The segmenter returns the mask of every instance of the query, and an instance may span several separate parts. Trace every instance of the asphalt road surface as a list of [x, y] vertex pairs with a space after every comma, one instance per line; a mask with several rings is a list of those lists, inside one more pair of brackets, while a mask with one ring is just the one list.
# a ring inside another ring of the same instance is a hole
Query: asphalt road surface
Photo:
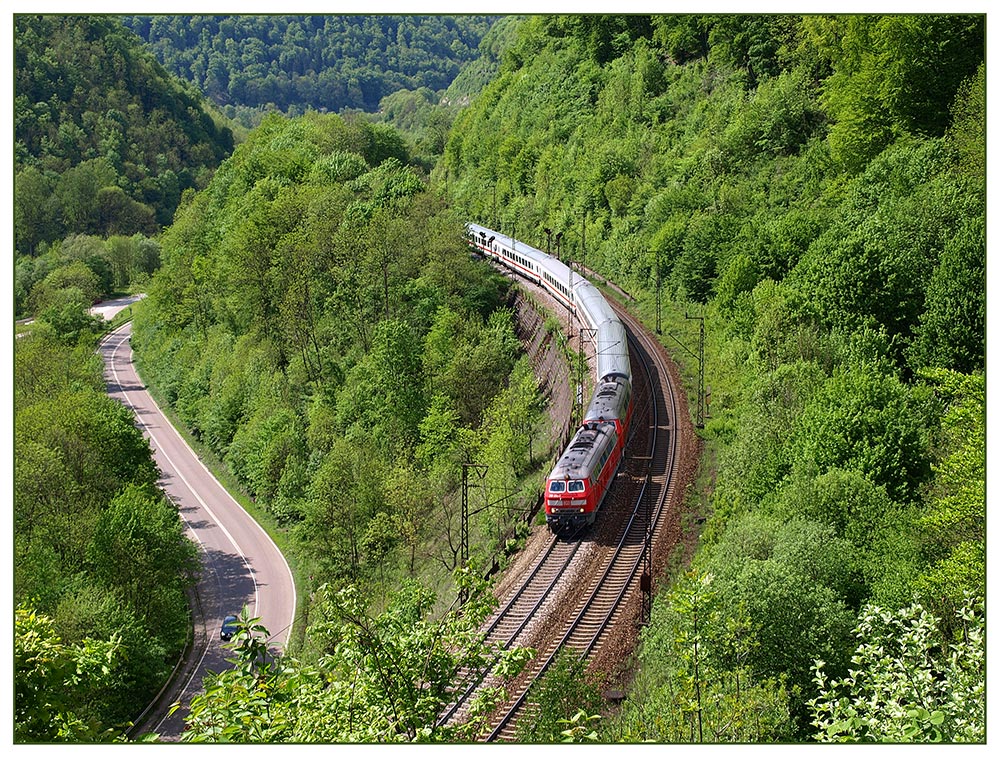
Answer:
[[91, 307], [89, 311], [91, 315], [100, 315], [109, 321], [119, 312], [130, 306], [145, 297], [145, 293], [130, 295], [101, 302]]
[[[132, 362], [130, 322], [111, 334], [100, 346], [109, 394], [134, 411], [138, 425], [150, 441], [161, 475], [161, 485], [178, 507], [189, 537], [199, 545], [202, 569], [197, 588], [192, 597], [195, 625], [194, 644], [163, 694], [137, 722], [139, 733], [158, 732], [164, 740], [176, 740], [183, 729], [183, 716], [192, 697], [200, 691], [202, 678], [209, 671], [220, 671], [230, 666], [225, 660], [232, 652], [222, 648], [219, 634], [222, 621], [227, 614], [238, 615], [244, 606], [270, 631], [269, 647], [279, 653], [291, 632], [296, 604], [294, 584], [287, 562], [269, 536], [224, 489], [159, 410], [137, 374]], [[183, 707], [172, 716], [167, 716], [168, 705], [179, 700]]]

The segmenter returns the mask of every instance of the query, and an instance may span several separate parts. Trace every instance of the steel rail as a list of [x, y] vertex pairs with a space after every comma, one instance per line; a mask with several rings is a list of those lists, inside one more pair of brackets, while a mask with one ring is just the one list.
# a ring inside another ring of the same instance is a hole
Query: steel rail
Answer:
[[[554, 570], [550, 568], [547, 573], [552, 572], [552, 578], [546, 583], [531, 607], [520, 620], [513, 633], [500, 643], [500, 648], [505, 651], [514, 642], [533, 619], [544, 602], [549, 596], [578, 551], [581, 543], [578, 539], [572, 542], [562, 541], [553, 535], [544, 553], [528, 575], [499, 612], [497, 612], [483, 632], [483, 641], [488, 640], [507, 617], [512, 613], [512, 609], [527, 592], [559, 545], [573, 544], [566, 556]], [[446, 712], [438, 719], [437, 726], [442, 726], [452, 719], [461, 706], [474, 694], [500, 657], [498, 653], [487, 666], [474, 672], [462, 695], [448, 707]]]
[[[501, 735], [524, 705], [532, 683], [540, 679], [551, 666], [562, 649], [569, 646], [570, 639], [584, 625], [584, 621], [600, 596], [611, 587], [613, 599], [603, 617], [598, 619], [597, 626], [580, 653], [580, 658], [587, 658], [594, 650], [629, 589], [633, 587], [635, 578], [643, 558], [643, 550], [639, 550], [633, 560], [626, 562], [625, 576], [610, 584], [609, 579], [614, 571], [621, 567], [621, 558], [627, 554], [627, 546], [634, 542], [633, 528], [636, 523], [650, 484], [650, 474], [658, 440], [659, 420], [659, 403], [654, 395], [653, 371], [650, 364], [656, 360], [654, 352], [644, 345], [648, 358], [643, 356], [639, 349], [635, 351], [646, 375], [649, 394], [652, 400], [650, 410], [652, 434], [648, 446], [649, 453], [645, 476], [631, 515], [610, 561], [582, 607], [546, 660], [523, 687], [519, 696], [509, 708], [486, 740], [494, 741]], [[675, 462], [676, 435], [670, 435], [670, 443], [667, 447], [665, 473], [669, 474]], [[653, 523], [659, 524], [671, 477], [668, 476], [658, 500]], [[668, 381], [666, 385], [672, 408], [676, 405], [673, 387]], [[637, 337], [630, 333], [629, 338], [636, 345], [640, 344]], [[633, 330], [641, 334], [641, 329], [635, 330], [634, 323], [629, 317]]]

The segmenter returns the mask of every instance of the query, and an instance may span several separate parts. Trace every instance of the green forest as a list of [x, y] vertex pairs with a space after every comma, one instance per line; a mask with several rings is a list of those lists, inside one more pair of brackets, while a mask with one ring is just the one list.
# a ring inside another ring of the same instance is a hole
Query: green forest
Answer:
[[[170, 223], [184, 191], [204, 188], [216, 167], [234, 149], [233, 131], [206, 111], [203, 95], [165, 72], [135, 36], [114, 19], [98, 16], [19, 16], [15, 17], [14, 183], [15, 315], [35, 315], [54, 305], [61, 310], [68, 304], [49, 297], [67, 276], [66, 267], [85, 265], [94, 276], [83, 289], [87, 305], [148, 277], [158, 265], [158, 233]], [[32, 292], [39, 284], [44, 292]]]
[[[985, 119], [984, 19], [970, 16], [731, 16], [605, 17], [530, 17], [505, 55], [498, 75], [456, 120], [438, 173], [464, 215], [523, 230], [562, 230], [565, 248], [643, 300], [651, 316], [657, 279], [663, 282], [668, 328], [684, 340], [691, 330], [678, 315], [694, 308], [708, 325], [705, 378], [712, 391], [702, 476], [701, 512], [707, 517], [698, 553], [688, 571], [662, 579], [651, 625], [644, 634], [635, 691], [601, 736], [626, 741], [935, 740], [984, 739], [983, 678], [972, 674], [983, 654], [981, 604], [985, 598]], [[886, 653], [861, 673], [851, 661], [905, 645], [901, 662]], [[916, 640], [927, 613], [940, 621]], [[953, 665], [944, 682], [931, 674]]]
[[[529, 469], [529, 438], [540, 406], [535, 379], [519, 345], [506, 301], [507, 280], [468, 259], [458, 220], [406, 164], [402, 142], [387, 126], [348, 122], [336, 115], [312, 114], [293, 120], [271, 115], [218, 171], [208, 189], [183, 208], [163, 238], [164, 257], [144, 309], [136, 315], [133, 342], [140, 368], [194, 434], [225, 463], [243, 487], [293, 535], [316, 585], [363, 581], [370, 586], [396, 579], [396, 556], [406, 557], [401, 568], [411, 575], [429, 536], [456, 528], [448, 508], [463, 462], [490, 462], [493, 487], [517, 488], [516, 476]], [[449, 571], [456, 568], [456, 533], [433, 547], [433, 559]]]
[[73, 345], [50, 324], [17, 341], [14, 359], [15, 455], [13, 534], [14, 640], [14, 737], [17, 742], [92, 741], [111, 739], [155, 696], [190, 634], [185, 588], [196, 574], [197, 550], [184, 534], [176, 508], [157, 487], [158, 473], [147, 444], [128, 409], [106, 395], [101, 363], [90, 328], [73, 333]]
[[[143, 378], [285, 538], [301, 590], [311, 596], [299, 636], [279, 664], [258, 670], [252, 634], [233, 650], [235, 667], [214, 677], [192, 706], [185, 741], [457, 741], [472, 739], [497, 691], [490, 691], [466, 728], [435, 726], [455, 672], [489, 654], [474, 639], [489, 591], [460, 561], [456, 522], [462, 463], [488, 466], [484, 490], [506, 507], [481, 509], [471, 525], [470, 565], [481, 568], [524, 536], [516, 518], [548, 469], [542, 395], [516, 335], [507, 281], [467, 255], [461, 222], [482, 221], [540, 246], [545, 228], [562, 233], [563, 253], [626, 288], [647, 325], [663, 319], [663, 341], [681, 367], [692, 409], [699, 402], [692, 313], [704, 317], [706, 404], [700, 475], [685, 504], [699, 549], [658, 578], [651, 622], [642, 631], [626, 699], [614, 709], [601, 702], [601, 683], [564, 658], [536, 694], [546, 716], [521, 738], [534, 742], [985, 742], [985, 16], [963, 15], [579, 15], [488, 18], [355, 19], [365, 33], [398, 44], [372, 48], [364, 75], [334, 69], [315, 50], [348, 50], [338, 17], [206, 17], [197, 28], [174, 17], [131, 17], [127, 22], [195, 83], [172, 80], [116, 18], [17, 16], [15, 26], [15, 299], [40, 324], [15, 346], [15, 738], [19, 741], [119, 739], [138, 702], [147, 702], [186, 635], [183, 590], [193, 569], [175, 511], [157, 492], [148, 448], [122, 409], [104, 398], [88, 303], [110, 292], [139, 287], [149, 295], [135, 314], [133, 341]], [[233, 62], [255, 80], [241, 84], [247, 108], [288, 110], [273, 94], [320, 70], [342, 87], [388, 87], [358, 112], [265, 115], [250, 132], [215, 125], [195, 87], [214, 99], [231, 90]], [[124, 582], [119, 560], [138, 549], [151, 557], [141, 585]], [[413, 77], [417, 51], [435, 50], [425, 81]], [[513, 678], [527, 651], [510, 651], [500, 679]], [[430, 45], [447, 31], [460, 37], [448, 54]], [[461, 615], [450, 605], [457, 589], [472, 598]], [[106, 126], [113, 107], [124, 116], [117, 131]], [[177, 624], [150, 628], [166, 612]], [[165, 147], [164, 133], [190, 141]]]
[[338, 112], [351, 108], [375, 114], [383, 98], [399, 90], [445, 91], [464, 65], [478, 58], [478, 46], [493, 19], [483, 16], [304, 15], [173, 16], [125, 16], [124, 23], [142, 38], [167, 70], [193, 84], [230, 117], [238, 120], [249, 112], [275, 109], [293, 115], [309, 110]]

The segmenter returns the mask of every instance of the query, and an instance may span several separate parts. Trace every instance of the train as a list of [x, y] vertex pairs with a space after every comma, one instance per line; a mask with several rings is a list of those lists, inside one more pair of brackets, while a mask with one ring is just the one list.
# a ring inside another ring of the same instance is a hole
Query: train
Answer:
[[595, 390], [582, 422], [546, 479], [544, 501], [547, 526], [555, 534], [575, 533], [592, 524], [622, 460], [632, 413], [632, 376], [625, 328], [598, 288], [558, 259], [510, 236], [471, 222], [466, 224], [467, 239], [473, 249], [498, 265], [542, 287], [571, 312], [593, 335], [596, 347]]

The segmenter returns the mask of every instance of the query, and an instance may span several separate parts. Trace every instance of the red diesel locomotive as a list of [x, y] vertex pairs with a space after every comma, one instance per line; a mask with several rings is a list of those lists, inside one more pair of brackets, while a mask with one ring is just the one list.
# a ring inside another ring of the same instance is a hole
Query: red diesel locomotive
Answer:
[[583, 424], [578, 430], [547, 479], [545, 498], [546, 523], [554, 533], [564, 533], [592, 524], [622, 459], [632, 411], [630, 382], [622, 376], [611, 376], [599, 382]]
[[597, 387], [581, 426], [546, 481], [545, 506], [547, 525], [557, 534], [591, 524], [621, 461], [631, 413], [631, 373], [626, 330], [617, 315], [596, 287], [561, 261], [515, 238], [470, 222], [467, 226], [467, 238], [473, 248], [493, 261], [545, 289], [595, 334]]

